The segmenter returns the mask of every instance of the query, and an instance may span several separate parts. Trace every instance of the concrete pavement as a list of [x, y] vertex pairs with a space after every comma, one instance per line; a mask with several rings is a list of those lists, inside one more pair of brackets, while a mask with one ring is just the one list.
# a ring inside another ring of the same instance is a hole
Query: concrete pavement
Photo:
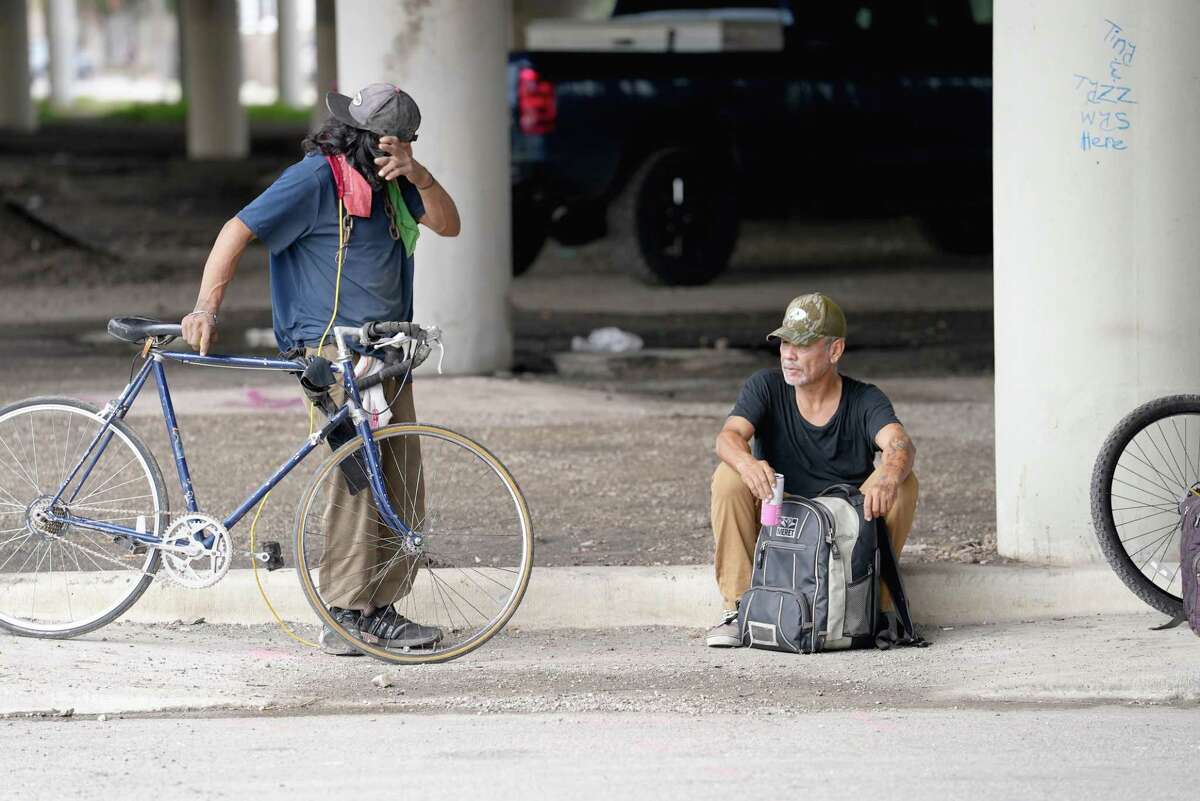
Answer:
[[553, 714], [478, 716], [345, 715], [310, 717], [0, 722], [0, 750], [5, 760], [5, 792], [24, 801], [113, 798], [133, 800], [188, 797], [244, 799], [397, 798], [413, 794], [444, 799], [651, 799], [663, 800], [820, 798], [824, 801], [969, 799], [981, 801], [1088, 799], [1092, 801], [1172, 801], [1190, 796], [1194, 785], [1195, 734], [1200, 712], [1103, 708], [1091, 710], [879, 710], [819, 713], [797, 719], [749, 715]]
[[[1149, 631], [1160, 619], [1150, 614], [1100, 616], [985, 626], [925, 627], [932, 646], [924, 649], [870, 650], [799, 656], [756, 650], [706, 648], [700, 628], [624, 627], [623, 607], [613, 604], [610, 628], [535, 630], [513, 625], [469, 656], [443, 665], [393, 667], [366, 657], [332, 657], [294, 643], [273, 626], [238, 626], [183, 622], [166, 625], [118, 623], [72, 641], [46, 641], [0, 634], [0, 715], [53, 717], [68, 709], [74, 717], [157, 714], [214, 716], [242, 713], [312, 714], [345, 712], [454, 713], [614, 712], [703, 714], [800, 715], [818, 711], [857, 709], [1076, 707], [1103, 704], [1163, 705], [1200, 709], [1200, 641], [1184, 627], [1164, 632]], [[313, 638], [315, 628], [306, 626], [299, 633]]]

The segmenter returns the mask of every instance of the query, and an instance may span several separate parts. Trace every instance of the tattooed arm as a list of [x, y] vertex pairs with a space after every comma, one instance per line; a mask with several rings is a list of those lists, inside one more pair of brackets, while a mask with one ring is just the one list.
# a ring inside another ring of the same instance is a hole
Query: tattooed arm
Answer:
[[878, 479], [863, 487], [864, 501], [864, 516], [867, 520], [885, 515], [890, 509], [895, 500], [897, 487], [910, 476], [915, 461], [916, 451], [912, 441], [899, 423], [892, 423], [882, 428], [876, 438], [876, 442], [883, 452], [882, 462], [878, 471]]

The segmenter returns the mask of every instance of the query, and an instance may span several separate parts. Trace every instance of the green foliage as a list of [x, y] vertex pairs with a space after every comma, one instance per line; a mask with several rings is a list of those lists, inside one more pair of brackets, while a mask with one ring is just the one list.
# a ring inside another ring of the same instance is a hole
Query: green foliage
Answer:
[[[168, 103], [108, 102], [82, 97], [76, 99], [68, 110], [54, 109], [47, 101], [39, 101], [38, 106], [39, 119], [42, 123], [84, 119], [140, 123], [181, 124], [185, 123], [187, 106], [185, 102]], [[250, 122], [289, 123], [306, 126], [311, 111], [306, 108], [297, 108], [276, 103], [267, 105], [252, 105], [246, 107]]]

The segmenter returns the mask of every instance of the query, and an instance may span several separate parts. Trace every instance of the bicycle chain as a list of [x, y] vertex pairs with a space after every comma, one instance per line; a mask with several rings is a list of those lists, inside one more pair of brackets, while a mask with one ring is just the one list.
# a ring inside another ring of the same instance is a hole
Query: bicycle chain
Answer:
[[[132, 568], [129, 564], [107, 554], [102, 552], [96, 552], [84, 545], [76, 541], [69, 541], [62, 537], [58, 537], [53, 541], [57, 541], [64, 547], [68, 547], [75, 548], [92, 557], [93, 559], [98, 558], [103, 561], [112, 563], [126, 570]], [[143, 570], [138, 570], [143, 575], [152, 575]]]

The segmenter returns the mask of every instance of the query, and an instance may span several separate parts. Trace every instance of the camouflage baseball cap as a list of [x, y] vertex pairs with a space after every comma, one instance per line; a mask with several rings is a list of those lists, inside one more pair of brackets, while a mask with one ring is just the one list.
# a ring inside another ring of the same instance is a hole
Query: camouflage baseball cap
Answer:
[[336, 119], [352, 127], [373, 132], [381, 136], [395, 136], [405, 142], [414, 141], [421, 121], [420, 112], [413, 98], [399, 88], [389, 83], [374, 83], [365, 87], [352, 98], [335, 92], [329, 92], [326, 97], [327, 108]]
[[779, 338], [798, 346], [806, 345], [823, 337], [831, 337], [842, 338], [846, 336], [846, 319], [841, 309], [830, 297], [818, 292], [813, 292], [796, 297], [789, 303], [780, 327], [767, 336], [768, 341]]

